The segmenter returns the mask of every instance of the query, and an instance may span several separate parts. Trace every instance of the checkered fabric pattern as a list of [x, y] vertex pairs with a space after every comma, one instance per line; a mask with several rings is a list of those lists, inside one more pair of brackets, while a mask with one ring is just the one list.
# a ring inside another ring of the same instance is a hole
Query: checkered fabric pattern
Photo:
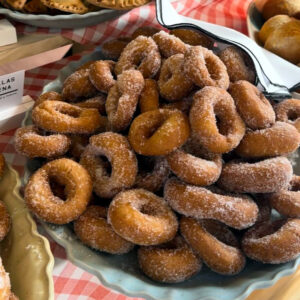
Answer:
[[[55, 264], [53, 273], [56, 299], [59, 300], [92, 299], [111, 300], [119, 300], [132, 299], [114, 292], [102, 286], [97, 278], [75, 266], [68, 261], [64, 249], [49, 238], [51, 246], [55, 259]], [[30, 27], [22, 24], [16, 24], [19, 33], [60, 33], [64, 36], [77, 42], [83, 44], [91, 43], [98, 45], [109, 39], [123, 35], [130, 35], [137, 27], [150, 25], [159, 26], [155, 18], [155, 11], [154, 2], [140, 8], [135, 9], [115, 20], [90, 27], [82, 29], [68, 30], [56, 30]], [[247, 8], [251, 0], [179, 0], [173, 2], [176, 8], [179, 13], [190, 17], [233, 28], [247, 34], [246, 23], [246, 14]], [[71, 61], [80, 59], [81, 55], [76, 55], [48, 65], [26, 72], [25, 87], [24, 94], [29, 95], [35, 98], [40, 94], [44, 85], [56, 78], [59, 70]], [[0, 135], [0, 152], [4, 153], [7, 161], [22, 175], [24, 170], [25, 158], [15, 153], [13, 145], [13, 138], [14, 130]]]

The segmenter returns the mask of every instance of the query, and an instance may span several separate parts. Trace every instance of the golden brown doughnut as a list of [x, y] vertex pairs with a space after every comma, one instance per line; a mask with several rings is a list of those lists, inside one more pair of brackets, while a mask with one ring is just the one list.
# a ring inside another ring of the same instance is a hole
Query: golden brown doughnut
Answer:
[[257, 88], [249, 82], [243, 80], [232, 83], [229, 89], [229, 92], [234, 100], [238, 111], [240, 115], [248, 127], [252, 129], [263, 129], [272, 125], [275, 123], [275, 113], [271, 104]]
[[170, 101], [176, 101], [181, 100], [190, 93], [193, 87], [193, 84], [191, 80], [185, 76], [183, 72], [183, 68], [184, 58], [183, 54], [177, 54], [172, 56], [165, 60], [163, 64], [161, 69], [159, 78], [158, 83], [159, 90], [162, 97]]
[[63, 101], [61, 94], [58, 93], [54, 91], [49, 91], [51, 92], [48, 92], [41, 94], [37, 100], [35, 101], [34, 106], [34, 107], [45, 101], [49, 100], [62, 101]]
[[184, 59], [185, 59], [183, 68], [185, 75], [189, 77], [196, 85], [200, 87], [209, 86], [213, 86], [221, 88], [227, 90], [229, 83], [229, 78], [226, 67], [220, 58], [217, 56], [210, 50], [201, 46], [193, 46], [188, 49], [185, 53]]
[[237, 112], [233, 99], [226, 91], [216, 87], [205, 87], [194, 95], [194, 101], [189, 115], [191, 127], [194, 134], [202, 145], [210, 151], [214, 153], [225, 153], [231, 151], [239, 144], [245, 133], [245, 124]]
[[118, 37], [120, 38], [110, 40], [104, 43], [103, 44], [101, 47], [101, 52], [109, 59], [118, 60], [121, 54], [124, 49], [132, 39], [131, 37]]
[[207, 36], [198, 31], [194, 30], [186, 29], [178, 28], [180, 29], [174, 29], [170, 31], [170, 35], [174, 35], [177, 37], [186, 44], [193, 46], [197, 46], [199, 45], [204, 47], [210, 49], [213, 47], [214, 41]]
[[41, 157], [45, 158], [49, 158], [58, 157], [64, 155], [68, 150], [70, 146], [71, 142], [70, 138], [65, 135], [61, 134], [42, 135], [38, 128], [32, 125], [17, 129], [15, 133], [15, 148], [17, 152], [21, 154], [30, 158]]
[[134, 113], [136, 109], [139, 97], [144, 87], [144, 79], [140, 71], [134, 70], [126, 70], [122, 74], [118, 75], [116, 84], [111, 88], [108, 94], [105, 106], [108, 118], [109, 123], [109, 127], [112, 131], [116, 131], [118, 132], [126, 129], [130, 124]]
[[32, 119], [35, 125], [47, 131], [61, 133], [68, 133], [91, 134], [98, 130], [103, 130], [105, 127], [107, 122], [107, 118], [100, 115], [98, 110], [96, 109], [81, 108], [77, 106], [67, 103], [59, 101], [45, 101], [39, 105], [34, 108], [32, 112]]
[[4, 155], [1, 153], [0, 154], [0, 180], [3, 175], [5, 170], [5, 168], [6, 164]]
[[218, 55], [219, 57], [225, 65], [231, 82], [235, 82], [240, 80], [244, 80], [254, 84], [255, 78], [255, 69], [253, 63], [246, 53], [240, 49], [234, 46], [230, 46], [222, 50]]
[[187, 117], [182, 112], [177, 110], [160, 109], [143, 113], [133, 120], [129, 132], [129, 141], [135, 151], [139, 154], [151, 156], [154, 155], [165, 155], [170, 153], [181, 146], [186, 141], [189, 136], [190, 131]]
[[176, 236], [173, 240], [162, 245], [147, 247], [140, 247], [138, 251], [138, 259], [140, 268], [147, 276], [156, 281], [167, 283], [176, 283], [184, 281], [191, 277], [200, 271], [202, 266], [202, 262], [194, 253], [182, 237]]
[[284, 188], [278, 192], [267, 195], [266, 196], [267, 198], [270, 202], [271, 206], [275, 209], [281, 214], [287, 217], [292, 217], [299, 218], [300, 216], [300, 176], [294, 175], [288, 187], [289, 188]]
[[[70, 159], [62, 158], [47, 163], [34, 173], [29, 180], [25, 188], [25, 194], [24, 198], [27, 205], [33, 213], [45, 221], [56, 224], [66, 224], [78, 218], [85, 210], [89, 202], [92, 191], [92, 180], [85, 168], [79, 164]], [[50, 185], [51, 181], [57, 182], [60, 185], [65, 186], [66, 200], [62, 199], [54, 195]]]
[[252, 259], [265, 263], [275, 264], [284, 263], [297, 258], [300, 253], [300, 219], [280, 219], [282, 220], [268, 221], [259, 223], [248, 230], [243, 237], [242, 242], [242, 248], [245, 254]]
[[88, 61], [76, 69], [76, 71], [85, 70], [89, 70], [91, 65], [95, 62], [93, 59], [92, 61]]
[[91, 97], [96, 96], [98, 92], [97, 90], [91, 82], [89, 78], [89, 69], [83, 69], [73, 73], [65, 79], [64, 83], [63, 84], [62, 96], [63, 100], [73, 102], [80, 99], [81, 98], [87, 98]]
[[98, 96], [91, 98], [81, 102], [73, 103], [72, 104], [79, 107], [84, 108], [93, 108], [98, 109], [98, 110], [101, 115], [105, 115], [106, 113], [105, 107], [106, 97], [103, 95], [98, 95]]
[[2, 201], [0, 201], [0, 241], [1, 241], [5, 238], [9, 231], [11, 227], [11, 220], [10, 215], [8, 211], [4, 202]]
[[162, 56], [162, 57], [167, 58], [176, 54], [182, 54], [186, 53], [187, 45], [177, 37], [175, 35], [171, 35], [169, 34], [164, 31], [161, 31], [152, 36], [157, 45]]
[[243, 269], [246, 263], [245, 257], [240, 249], [238, 240], [228, 227], [214, 220], [198, 220], [188, 217], [182, 217], [180, 221], [180, 229], [181, 233], [187, 242], [208, 267], [215, 272], [225, 275], [234, 275], [240, 273]]
[[278, 121], [286, 122], [296, 127], [296, 128], [300, 133], [300, 100], [298, 99], [288, 99], [281, 102], [277, 105], [275, 106], [276, 116]]
[[100, 60], [95, 62], [90, 66], [89, 73], [89, 78], [92, 83], [99, 91], [104, 93], [108, 93], [111, 87], [115, 84], [115, 80], [113, 75], [113, 71], [115, 66], [115, 62], [110, 60]]
[[134, 40], [129, 43], [124, 49], [116, 65], [115, 70], [116, 75], [120, 75], [123, 71], [136, 69], [141, 72], [144, 78], [150, 78], [154, 77], [160, 68], [161, 64], [161, 59], [159, 51], [157, 46], [151, 37], [139, 36]]
[[300, 139], [300, 135], [296, 128], [288, 123], [282, 122], [277, 121], [273, 126], [268, 128], [254, 131], [248, 131], [236, 149], [237, 154], [243, 157], [254, 157], [252, 158], [267, 157], [285, 155], [289, 154], [295, 151], [299, 147]]
[[221, 175], [218, 181], [218, 185], [223, 189], [231, 192], [242, 193], [270, 193], [277, 192], [288, 187], [290, 181], [293, 173], [293, 169], [289, 160], [285, 157], [275, 157], [252, 163], [249, 163], [242, 160], [235, 160], [228, 163], [224, 164]]
[[190, 147], [186, 143], [183, 148], [175, 150], [166, 157], [170, 168], [174, 174], [182, 180], [190, 184], [201, 186], [205, 186], [210, 185], [217, 181], [221, 173], [222, 167], [222, 160], [221, 155], [217, 154], [209, 153], [199, 148]]
[[143, 113], [147, 111], [154, 110], [159, 108], [159, 96], [158, 87], [156, 81], [152, 79], [146, 79], [145, 82], [144, 88], [140, 96], [139, 103], [139, 105], [141, 113]]
[[154, 157], [138, 156], [138, 166], [139, 170], [138, 174], [136, 178], [135, 187], [138, 188], [142, 188], [152, 192], [157, 192], [162, 188], [170, 173], [167, 161], [164, 157]]
[[128, 252], [133, 249], [134, 245], [120, 237], [113, 231], [111, 227], [107, 222], [107, 209], [103, 207], [93, 205], [88, 207], [87, 207], [86, 211], [74, 222], [74, 229], [75, 233], [83, 243], [94, 249], [112, 254], [123, 254]]
[[202, 218], [209, 219], [215, 219], [231, 227], [238, 229], [242, 229], [247, 228], [254, 224], [258, 215], [258, 208], [254, 201], [249, 197], [245, 195], [233, 194], [226, 193], [214, 187], [210, 189], [186, 184], [175, 178], [171, 178], [166, 183], [164, 189], [164, 198], [175, 211], [186, 216], [194, 217], [198, 219]]
[[137, 37], [142, 35], [143, 36], [150, 37], [154, 35], [156, 33], [160, 31], [160, 30], [154, 27], [150, 26], [144, 26], [137, 28], [133, 33], [131, 37], [132, 37], [132, 39], [138, 38]]
[[[104, 198], [111, 198], [123, 189], [132, 187], [135, 183], [137, 172], [137, 162], [136, 157], [125, 137], [119, 134], [110, 132], [106, 132], [101, 134], [95, 135], [90, 138], [89, 144], [81, 156], [80, 164], [82, 164], [89, 172], [92, 178], [94, 186], [94, 190], [97, 195]], [[107, 158], [110, 166], [106, 165], [105, 158]], [[111, 172], [109, 169], [111, 166]]]
[[121, 192], [115, 196], [108, 209], [108, 221], [112, 226], [113, 230], [119, 235], [125, 239], [135, 244], [147, 246], [151, 245], [155, 245], [167, 242], [173, 239], [176, 234], [178, 226], [178, 222], [174, 213], [163, 199], [150, 192], [143, 189], [133, 189]]

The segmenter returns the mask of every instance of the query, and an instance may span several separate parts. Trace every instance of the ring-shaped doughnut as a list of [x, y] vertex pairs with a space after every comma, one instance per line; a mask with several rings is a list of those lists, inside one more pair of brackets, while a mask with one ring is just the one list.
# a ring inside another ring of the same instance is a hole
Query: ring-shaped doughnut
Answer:
[[265, 263], [274, 264], [285, 263], [298, 257], [300, 253], [300, 219], [280, 219], [282, 220], [269, 221], [258, 223], [247, 231], [244, 235], [242, 241], [242, 248], [245, 254], [252, 259]]
[[184, 58], [183, 54], [177, 54], [170, 57], [163, 62], [159, 77], [158, 84], [159, 90], [162, 97], [170, 101], [176, 101], [181, 100], [188, 95], [191, 91], [193, 87], [193, 82], [188, 78], [184, 75], [182, 67], [184, 62]]
[[287, 217], [292, 217], [299, 218], [300, 216], [300, 176], [294, 175], [288, 187], [289, 188], [283, 189], [273, 194], [266, 195], [267, 198], [270, 202], [271, 206], [275, 209], [281, 214]]
[[215, 55], [212, 51], [205, 48], [201, 46], [193, 46], [188, 49], [185, 53], [185, 59], [183, 68], [184, 72], [196, 85], [200, 87], [209, 86], [213, 86], [221, 88], [226, 90], [229, 86], [229, 78], [226, 67], [219, 57]]
[[159, 70], [161, 65], [161, 59], [159, 51], [157, 46], [151, 37], [139, 36], [134, 40], [129, 43], [123, 50], [119, 59], [116, 65], [115, 70], [116, 75], [120, 75], [123, 71], [128, 70], [136, 69], [141, 72], [144, 78], [150, 78], [154, 77]]
[[134, 189], [121, 192], [115, 196], [108, 209], [108, 221], [112, 226], [116, 233], [125, 239], [135, 244], [147, 246], [160, 244], [171, 240], [175, 237], [178, 227], [178, 222], [174, 213], [163, 199], [150, 192], [143, 189]]
[[49, 91], [51, 92], [42, 93], [36, 101], [35, 100], [34, 107], [42, 103], [43, 102], [48, 100], [63, 101], [61, 94], [58, 93], [54, 91]]
[[227, 191], [238, 193], [272, 193], [277, 192], [288, 187], [289, 183], [292, 178], [293, 170], [291, 163], [286, 157], [275, 157], [252, 163], [249, 163], [242, 160], [235, 160], [224, 164], [221, 175], [218, 181], [218, 186]]
[[254, 201], [249, 197], [245, 195], [233, 194], [225, 193], [216, 188], [209, 189], [192, 185], [189, 185], [182, 182], [175, 178], [171, 178], [166, 183], [164, 189], [164, 198], [175, 211], [186, 216], [193, 217], [199, 219], [212, 219], [217, 220], [231, 227], [238, 229], [242, 229], [247, 228], [254, 224], [258, 215], [258, 208]]
[[145, 79], [145, 83], [144, 88], [140, 96], [139, 101], [139, 105], [141, 113], [143, 113], [147, 111], [155, 110], [159, 108], [159, 93], [157, 83], [155, 80], [151, 79]]
[[65, 154], [68, 150], [71, 144], [70, 138], [65, 135], [61, 134], [55, 134], [47, 135], [43, 136], [35, 126], [31, 125], [21, 128], [17, 129], [15, 136], [15, 148], [17, 151], [19, 153], [30, 158], [40, 157], [47, 158], [51, 158], [61, 156]]
[[188, 245], [181, 236], [176, 236], [172, 241], [158, 246], [140, 247], [138, 251], [138, 260], [141, 270], [150, 278], [158, 282], [171, 283], [176, 283], [184, 281], [196, 274], [201, 270], [202, 264], [201, 260], [196, 256]]
[[140, 115], [134, 119], [131, 125], [128, 138], [134, 150], [141, 155], [156, 156], [165, 155], [170, 153], [181, 146], [188, 139], [190, 131], [187, 117], [182, 112], [177, 110], [160, 109], [158, 110], [149, 111]]
[[296, 127], [296, 128], [300, 133], [300, 103], [299, 99], [288, 99], [286, 100], [281, 102], [275, 106], [276, 116], [278, 121], [286, 122]]
[[[36, 171], [29, 180], [25, 188], [25, 194], [24, 198], [27, 205], [33, 213], [45, 221], [56, 224], [66, 224], [78, 218], [85, 210], [89, 202], [92, 191], [92, 181], [90, 176], [84, 167], [70, 159], [63, 158], [49, 162]], [[66, 200], [61, 199], [53, 194], [50, 184], [51, 180], [53, 180], [63, 186], [65, 186]]]
[[245, 80], [253, 84], [255, 80], [255, 71], [253, 63], [246, 53], [238, 48], [233, 46], [229, 46], [220, 52], [218, 55], [225, 65], [231, 82], [235, 82], [241, 80]]
[[164, 157], [153, 157], [139, 156], [138, 161], [139, 171], [136, 178], [135, 187], [138, 188], [142, 188], [152, 192], [157, 192], [162, 188], [170, 173], [167, 161]]
[[67, 101], [74, 102], [80, 99], [81, 98], [89, 98], [97, 95], [98, 91], [91, 82], [89, 78], [89, 69], [83, 69], [76, 71], [66, 78], [63, 84], [62, 96], [63, 100]]
[[111, 226], [107, 222], [107, 209], [104, 207], [92, 205], [87, 207], [86, 211], [74, 222], [74, 229], [75, 233], [83, 243], [94, 249], [112, 254], [123, 254], [128, 252], [132, 250], [134, 246], [133, 244], [125, 240], [114, 232]]
[[275, 123], [275, 113], [271, 104], [259, 90], [253, 85], [247, 81], [238, 81], [231, 84], [229, 90], [229, 92], [234, 100], [237, 110], [244, 121], [249, 128], [254, 129], [263, 129], [272, 125]]
[[[97, 195], [104, 198], [111, 198], [123, 189], [132, 187], [135, 183], [137, 172], [137, 162], [136, 157], [125, 137], [119, 134], [110, 132], [106, 132], [101, 134], [95, 135], [90, 138], [89, 144], [81, 156], [80, 164], [82, 164], [89, 172], [93, 180], [94, 190]], [[104, 159], [105, 156], [108, 160], [111, 167], [111, 173]]]
[[98, 95], [98, 96], [91, 98], [81, 102], [73, 103], [72, 104], [79, 107], [84, 108], [94, 108], [98, 110], [101, 115], [105, 115], [106, 114], [105, 105], [106, 101], [106, 97], [103, 95]]
[[246, 263], [245, 257], [240, 249], [238, 240], [228, 227], [214, 220], [198, 220], [188, 217], [182, 217], [180, 221], [180, 229], [181, 233], [187, 242], [208, 267], [215, 272], [225, 275], [235, 275], [242, 271]]
[[111, 130], [118, 132], [126, 129], [130, 124], [138, 103], [139, 97], [144, 87], [144, 79], [140, 71], [134, 70], [126, 70], [122, 74], [118, 75], [116, 84], [111, 88], [108, 94], [105, 106], [107, 115], [109, 123], [108, 125]]
[[161, 31], [152, 36], [157, 45], [162, 56], [162, 57], [167, 58], [176, 54], [184, 54], [186, 51], [188, 46], [180, 39], [174, 35], [169, 34], [164, 31]]
[[214, 153], [225, 153], [234, 149], [241, 141], [245, 133], [245, 124], [237, 112], [233, 99], [226, 91], [216, 87], [205, 87], [194, 95], [194, 101], [189, 116], [191, 127], [194, 134], [202, 145], [210, 151]]
[[258, 158], [267, 157], [286, 155], [294, 152], [299, 147], [300, 141], [300, 135], [296, 128], [288, 123], [277, 121], [274, 125], [268, 128], [259, 130], [251, 131], [246, 132], [238, 147], [235, 149], [236, 153], [242, 157]]
[[9, 231], [11, 227], [11, 220], [10, 215], [8, 211], [4, 202], [0, 201], [0, 241], [1, 241], [5, 238]]
[[95, 62], [90, 66], [89, 73], [89, 78], [92, 83], [99, 91], [104, 93], [108, 93], [111, 87], [115, 84], [115, 80], [113, 75], [113, 71], [115, 66], [115, 62], [110, 60], [100, 60]]
[[91, 134], [98, 130], [102, 130], [106, 127], [107, 119], [106, 117], [100, 115], [98, 110], [96, 109], [81, 108], [77, 106], [67, 103], [59, 101], [45, 101], [39, 105], [34, 108], [32, 112], [32, 119], [35, 125], [47, 131], [61, 133], [68, 133]]

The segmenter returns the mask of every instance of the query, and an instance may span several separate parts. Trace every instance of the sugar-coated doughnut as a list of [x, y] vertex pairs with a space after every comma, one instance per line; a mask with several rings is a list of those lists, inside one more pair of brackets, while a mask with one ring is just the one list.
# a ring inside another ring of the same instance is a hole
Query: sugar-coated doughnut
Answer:
[[0, 154], [0, 180], [3, 175], [5, 170], [5, 168], [6, 164], [4, 155], [1, 153]]
[[[27, 205], [34, 214], [47, 222], [58, 224], [66, 224], [78, 218], [85, 210], [89, 202], [92, 191], [92, 181], [90, 176], [84, 167], [70, 159], [62, 158], [47, 163], [34, 173], [29, 180], [25, 188], [25, 194], [24, 198]], [[66, 200], [62, 199], [53, 194], [50, 184], [52, 180], [65, 187]]]
[[62, 96], [63, 100], [73, 102], [81, 98], [87, 98], [95, 96], [98, 92], [97, 90], [92, 83], [89, 78], [89, 69], [82, 69], [73, 73], [69, 76], [66, 79], [63, 84]]
[[229, 83], [229, 78], [226, 67], [219, 57], [217, 56], [210, 50], [201, 46], [193, 46], [188, 49], [185, 53], [185, 60], [183, 68], [184, 72], [196, 85], [200, 87], [209, 86], [213, 86], [221, 88], [227, 90]]
[[238, 48], [233, 46], [229, 46], [220, 52], [218, 55], [225, 65], [231, 82], [233, 82], [241, 80], [245, 80], [249, 82], [254, 83], [255, 79], [255, 71], [253, 63], [246, 53]]
[[7, 274], [2, 263], [2, 259], [0, 257], [0, 283], [1, 281], [0, 290], [0, 299], [6, 300], [10, 300], [12, 298], [10, 297], [12, 293], [11, 290], [11, 285], [10, 280], [8, 272]]
[[141, 113], [152, 110], [158, 109], [159, 107], [159, 93], [157, 83], [155, 80], [151, 79], [146, 79], [145, 82], [144, 88], [140, 96], [139, 103], [139, 105]]
[[213, 46], [214, 41], [207, 36], [203, 34], [198, 31], [194, 30], [179, 28], [178, 29], [174, 29], [170, 31], [170, 35], [174, 35], [184, 42], [186, 44], [193, 46], [198, 46], [198, 45], [211, 49]]
[[116, 131], [118, 132], [126, 129], [130, 124], [134, 113], [136, 109], [140, 94], [144, 87], [144, 79], [140, 71], [134, 70], [126, 70], [122, 74], [118, 75], [116, 84], [110, 89], [107, 98], [105, 106], [108, 118], [109, 123], [109, 127], [112, 131]]
[[255, 223], [258, 215], [258, 208], [254, 201], [249, 197], [245, 195], [233, 194], [227, 194], [216, 188], [209, 189], [192, 185], [189, 185], [182, 182], [175, 178], [171, 178], [166, 182], [164, 190], [164, 198], [175, 211], [183, 215], [197, 218], [214, 219], [219, 221], [229, 226], [237, 229], [241, 229], [249, 227]]
[[205, 87], [194, 95], [194, 101], [189, 115], [191, 127], [194, 134], [202, 145], [210, 151], [216, 153], [225, 153], [234, 149], [241, 141], [245, 133], [245, 125], [237, 111], [232, 97], [225, 90], [215, 87]]
[[108, 214], [108, 221], [112, 226], [113, 230], [119, 235], [125, 239], [135, 244], [147, 246], [160, 244], [172, 240], [176, 234], [178, 226], [178, 222], [174, 213], [163, 199], [150, 192], [143, 189], [134, 189], [121, 192], [115, 196], [109, 207]]
[[253, 85], [249, 82], [244, 80], [242, 81], [238, 81], [230, 85], [229, 92], [234, 100], [238, 111], [240, 115], [248, 127], [252, 129], [262, 129], [270, 126], [275, 123], [275, 113], [271, 104], [259, 90]]
[[0, 201], [0, 241], [1, 241], [5, 238], [9, 231], [11, 227], [11, 219], [8, 211], [4, 202]]
[[138, 166], [139, 170], [138, 174], [136, 178], [135, 187], [138, 188], [142, 188], [152, 192], [157, 192], [162, 188], [170, 173], [169, 167], [167, 162], [165, 158], [159, 156], [155, 157], [138, 156]]
[[177, 110], [160, 109], [158, 110], [149, 111], [140, 115], [134, 119], [131, 125], [128, 138], [133, 148], [138, 154], [151, 156], [154, 155], [165, 155], [173, 151], [181, 146], [188, 139], [190, 131], [187, 117], [182, 112]]
[[281, 214], [288, 217], [292, 217], [299, 218], [300, 216], [300, 176], [294, 175], [288, 187], [279, 191], [278, 192], [266, 195], [266, 197], [270, 202], [271, 206], [275, 209]]
[[101, 48], [101, 52], [103, 53], [105, 57], [109, 59], [118, 60], [121, 54], [124, 49], [132, 39], [131, 37], [118, 37], [120, 38], [110, 40], [102, 44]]
[[[135, 182], [137, 173], [137, 162], [136, 157], [125, 137], [119, 134], [111, 132], [106, 132], [101, 134], [95, 135], [90, 138], [89, 143], [82, 155], [80, 162], [89, 172], [92, 178], [94, 186], [94, 190], [97, 195], [104, 198], [111, 198], [123, 189], [132, 187]], [[109, 161], [109, 165], [107, 165], [105, 158]], [[111, 172], [109, 169], [111, 166]]]
[[107, 118], [100, 115], [97, 109], [82, 108], [71, 104], [59, 101], [45, 101], [39, 105], [34, 108], [32, 112], [32, 119], [35, 124], [39, 127], [47, 131], [61, 133], [68, 133], [91, 134], [98, 130], [103, 130], [105, 127], [107, 122]]
[[113, 76], [113, 71], [115, 66], [115, 62], [110, 60], [100, 60], [95, 62], [90, 66], [89, 73], [89, 78], [92, 83], [100, 92], [107, 93], [110, 89], [115, 83], [115, 80]]
[[221, 173], [222, 165], [222, 160], [221, 155], [217, 154], [209, 153], [199, 148], [191, 147], [187, 144], [180, 149], [178, 149], [169, 154], [167, 157], [168, 164], [173, 173], [182, 180], [188, 183], [200, 186], [205, 186], [210, 185], [217, 181]]
[[34, 107], [45, 101], [49, 100], [62, 101], [63, 101], [61, 94], [58, 93], [54, 91], [49, 91], [51, 92], [46, 92], [40, 95], [38, 99], [35, 101], [34, 106]]
[[295, 126], [300, 133], [300, 103], [299, 99], [288, 99], [279, 103], [275, 108], [277, 120], [288, 123]]
[[42, 135], [38, 128], [33, 125], [30, 125], [25, 127], [17, 129], [15, 133], [15, 148], [17, 152], [30, 158], [40, 157], [47, 158], [51, 158], [61, 156], [65, 154], [68, 150], [71, 143], [71, 139], [65, 135], [61, 134]]
[[143, 26], [136, 29], [131, 36], [133, 40], [134, 39], [137, 38], [137, 37], [142, 35], [143, 36], [151, 37], [152, 36], [156, 33], [160, 31], [160, 30], [154, 27], [150, 26]]
[[112, 254], [123, 254], [128, 252], [133, 249], [134, 245], [131, 243], [125, 240], [115, 233], [107, 222], [107, 208], [93, 205], [88, 207], [87, 207], [86, 211], [74, 222], [74, 229], [75, 233], [83, 243], [97, 250], [105, 252]]
[[245, 254], [252, 259], [265, 263], [275, 264], [284, 263], [294, 259], [298, 257], [300, 253], [300, 219], [280, 219], [282, 220], [269, 221], [258, 223], [247, 231], [243, 237], [242, 242], [242, 247]]
[[174, 35], [169, 34], [164, 31], [161, 31], [152, 36], [154, 40], [158, 46], [160, 52], [163, 57], [167, 58], [176, 54], [183, 54], [186, 52], [187, 46], [182, 40], [178, 38]]
[[268, 128], [254, 131], [249, 130], [245, 135], [239, 145], [236, 149], [236, 153], [242, 157], [250, 157], [255, 158], [266, 157], [270, 157], [289, 154], [295, 151], [299, 147], [300, 141], [300, 135], [296, 128], [288, 123], [277, 121], [274, 125]]
[[292, 178], [293, 170], [291, 163], [286, 157], [275, 157], [256, 162], [251, 163], [240, 160], [235, 160], [224, 164], [221, 175], [218, 181], [218, 185], [223, 189], [231, 192], [242, 193], [270, 193], [277, 192], [288, 187], [289, 183]]
[[98, 109], [98, 110], [101, 115], [105, 115], [106, 114], [105, 105], [106, 100], [106, 96], [102, 95], [98, 95], [98, 96], [91, 98], [88, 99], [80, 102], [72, 103], [74, 105], [83, 108], [93, 108]]
[[139, 36], [128, 44], [123, 50], [115, 68], [115, 73], [118, 75], [122, 73], [123, 71], [128, 70], [136, 69], [141, 72], [144, 78], [153, 78], [160, 68], [161, 64], [161, 59], [159, 51], [157, 46], [151, 37]]
[[202, 264], [201, 260], [196, 256], [188, 245], [181, 236], [176, 236], [173, 240], [162, 245], [146, 247], [140, 247], [138, 251], [138, 260], [140, 268], [147, 276], [156, 281], [167, 283], [176, 283], [184, 281], [196, 274], [201, 270]]
[[246, 261], [245, 257], [240, 249], [238, 240], [228, 227], [214, 220], [198, 220], [188, 217], [182, 217], [180, 221], [180, 229], [181, 233], [187, 242], [208, 267], [215, 272], [225, 275], [235, 275], [242, 271], [245, 265]]
[[162, 97], [170, 101], [176, 101], [181, 100], [190, 93], [192, 88], [193, 88], [193, 84], [191, 80], [184, 75], [182, 67], [184, 62], [184, 58], [183, 54], [177, 54], [170, 57], [163, 62], [159, 77], [158, 84], [159, 90]]

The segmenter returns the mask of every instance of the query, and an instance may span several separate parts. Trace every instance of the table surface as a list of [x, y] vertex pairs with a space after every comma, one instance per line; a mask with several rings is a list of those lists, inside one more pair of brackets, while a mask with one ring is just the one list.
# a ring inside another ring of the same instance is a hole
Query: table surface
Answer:
[[[75, 266], [67, 260], [65, 250], [49, 238], [55, 260], [55, 264], [53, 272], [55, 291], [55, 299], [61, 300], [72, 299], [97, 299], [110, 300], [141, 299], [139, 298], [131, 298], [114, 292], [101, 285], [98, 279], [92, 275]], [[129, 35], [138, 27], [151, 25], [158, 26], [155, 16], [154, 3], [148, 4], [150, 5], [135, 9], [124, 15], [119, 19], [83, 29], [69, 30], [50, 30], [32, 27], [21, 24], [16, 24], [18, 32], [23, 34], [30, 33], [48, 34], [59, 33], [65, 37], [78, 43], [85, 44], [91, 43], [98, 45], [109, 39], [123, 35]], [[246, 34], [246, 13], [250, 0], [179, 0], [173, 3], [178, 12], [184, 15], [225, 26], [233, 28]], [[54, 63], [26, 72], [25, 87], [24, 94], [29, 95], [35, 98], [40, 94], [44, 85], [50, 81], [55, 79], [59, 70], [71, 61], [78, 60], [82, 55], [76, 55]], [[14, 130], [0, 135], [0, 153], [4, 153], [6, 159], [19, 173], [22, 176], [26, 159], [15, 152], [13, 144], [13, 138]], [[269, 299], [270, 294], [267, 290], [256, 291], [249, 299]], [[287, 289], [286, 281], [290, 279], [284, 278], [272, 288], [273, 292], [277, 290], [279, 286], [283, 286]]]

